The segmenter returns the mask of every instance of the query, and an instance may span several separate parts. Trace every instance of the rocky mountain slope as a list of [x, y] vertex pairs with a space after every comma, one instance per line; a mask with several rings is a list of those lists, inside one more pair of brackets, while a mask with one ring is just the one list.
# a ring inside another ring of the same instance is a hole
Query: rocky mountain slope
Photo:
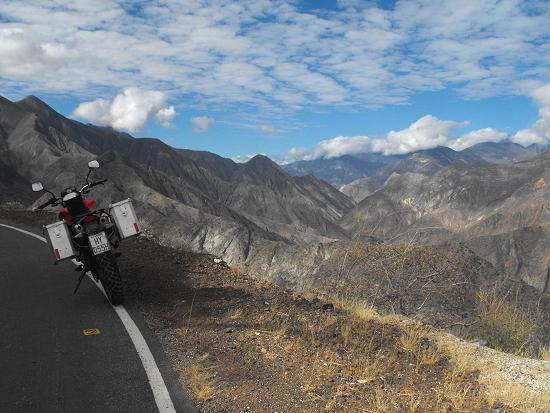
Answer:
[[244, 263], [252, 249], [260, 246], [276, 249], [278, 244], [289, 245], [296, 241], [323, 242], [328, 240], [346, 238], [346, 234], [335, 222], [355, 204], [346, 196], [315, 177], [291, 177], [267, 157], [259, 156], [242, 165], [209, 153], [175, 149], [156, 139], [138, 139], [111, 129], [87, 125], [65, 118], [37, 98], [30, 96], [15, 104], [5, 99], [0, 100], [0, 160], [8, 166], [1, 168], [14, 177], [10, 186], [1, 192], [12, 192], [17, 199], [28, 201], [32, 195], [27, 182], [41, 180], [49, 188], [56, 191], [75, 185], [84, 174], [87, 161], [98, 157], [101, 164], [99, 175], [110, 178], [110, 182], [95, 194], [105, 203], [127, 197], [134, 199], [139, 213], [146, 223], [177, 244], [199, 251], [218, 254], [230, 262]]
[[494, 263], [500, 271], [512, 277], [519, 278], [542, 291], [548, 291], [548, 268], [550, 264], [550, 257], [545, 248], [548, 243], [548, 230], [550, 223], [550, 194], [547, 188], [550, 177], [550, 153], [546, 152], [529, 160], [506, 165], [460, 165], [447, 167], [430, 176], [415, 173], [393, 174], [379, 190], [368, 196], [342, 218], [340, 224], [356, 237], [368, 235], [399, 242], [409, 239], [424, 242], [437, 242], [450, 239], [462, 241], [474, 249], [478, 254]]
[[282, 165], [282, 168], [291, 175], [296, 176], [312, 175], [324, 180], [338, 188], [355, 180], [376, 174], [380, 170], [389, 165], [403, 158], [403, 155], [390, 156], [386, 156], [379, 154], [360, 154], [356, 155], [346, 155], [327, 159], [323, 158], [306, 161], [298, 161]]

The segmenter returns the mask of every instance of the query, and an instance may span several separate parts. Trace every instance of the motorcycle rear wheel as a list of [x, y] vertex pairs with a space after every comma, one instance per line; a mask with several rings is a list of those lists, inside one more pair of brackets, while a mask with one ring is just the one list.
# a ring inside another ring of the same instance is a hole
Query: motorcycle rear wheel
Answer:
[[105, 252], [95, 257], [97, 266], [97, 275], [104, 289], [110, 303], [115, 306], [123, 304], [124, 296], [121, 275], [115, 258], [111, 252]]

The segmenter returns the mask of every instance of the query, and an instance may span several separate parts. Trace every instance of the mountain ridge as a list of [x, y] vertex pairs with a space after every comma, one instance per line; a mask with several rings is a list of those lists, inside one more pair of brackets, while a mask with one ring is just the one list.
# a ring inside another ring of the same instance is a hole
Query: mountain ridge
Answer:
[[[346, 237], [345, 232], [335, 223], [354, 203], [342, 193], [316, 179], [292, 178], [267, 157], [258, 156], [246, 164], [238, 164], [210, 153], [175, 149], [155, 138], [134, 138], [128, 134], [67, 119], [38, 98], [31, 96], [14, 103], [4, 98], [0, 103], [0, 127], [6, 132], [1, 136], [2, 159], [8, 160], [14, 172], [22, 176], [25, 184], [30, 181], [41, 180], [52, 190], [60, 191], [85, 174], [87, 160], [98, 158], [103, 166], [97, 173], [108, 174], [112, 182], [108, 190], [99, 190], [106, 202], [116, 196], [131, 196], [138, 206], [139, 213], [165, 234], [171, 234], [173, 241], [199, 251], [218, 254], [230, 262], [245, 263], [254, 243], [274, 249], [280, 243], [285, 245], [306, 240], [310, 242], [326, 242], [332, 239]], [[180, 228], [179, 233], [170, 227], [170, 221]], [[196, 229], [189, 225], [185, 220], [196, 224]]]
[[444, 146], [410, 152], [404, 155], [360, 154], [308, 161], [299, 161], [283, 165], [283, 169], [292, 175], [313, 174], [327, 181], [358, 202], [381, 186], [394, 173], [400, 174], [409, 172], [429, 175], [447, 166], [455, 164], [478, 164], [509, 163], [523, 160], [542, 152], [547, 147], [536, 145], [532, 145], [525, 147], [509, 141], [501, 142], [482, 142], [460, 151]]

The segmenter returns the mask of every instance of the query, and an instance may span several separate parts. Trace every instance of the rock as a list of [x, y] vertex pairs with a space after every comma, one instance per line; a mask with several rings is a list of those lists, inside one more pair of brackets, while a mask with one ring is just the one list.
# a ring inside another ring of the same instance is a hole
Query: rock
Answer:
[[331, 303], [326, 303], [322, 305], [322, 309], [325, 311], [333, 311], [334, 309], [334, 305]]

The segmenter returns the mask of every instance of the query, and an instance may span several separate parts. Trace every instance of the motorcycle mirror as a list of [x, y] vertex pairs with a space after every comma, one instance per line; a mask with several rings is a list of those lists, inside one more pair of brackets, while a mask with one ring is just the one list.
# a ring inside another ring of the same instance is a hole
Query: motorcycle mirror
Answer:
[[32, 184], [32, 189], [34, 192], [38, 192], [43, 190], [44, 189], [42, 184], [41, 182], [37, 182]]
[[93, 160], [88, 163], [88, 167], [91, 169], [95, 169], [99, 168], [100, 165], [99, 164], [97, 160]]

